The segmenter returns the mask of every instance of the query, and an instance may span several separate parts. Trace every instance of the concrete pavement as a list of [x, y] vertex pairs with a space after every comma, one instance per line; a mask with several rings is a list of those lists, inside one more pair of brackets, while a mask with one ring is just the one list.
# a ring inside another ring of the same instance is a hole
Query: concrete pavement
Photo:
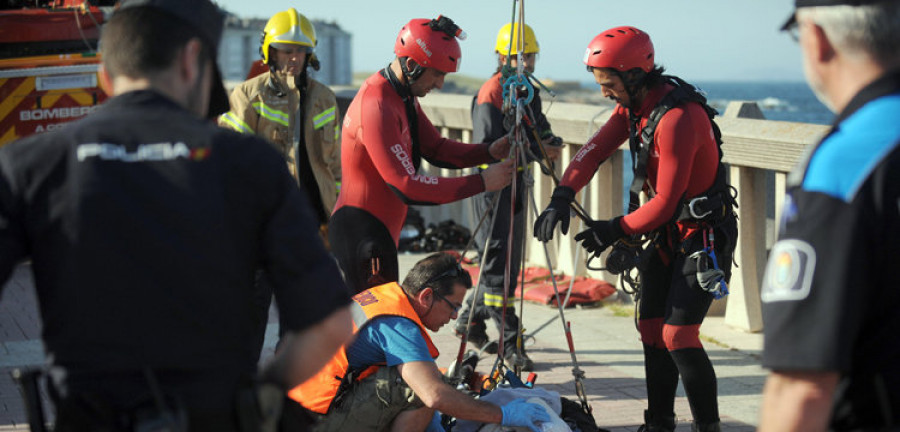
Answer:
[[[571, 324], [579, 365], [585, 374], [585, 389], [599, 426], [618, 432], [635, 431], [642, 422], [642, 413], [646, 406], [642, 349], [632, 316], [628, 316], [634, 305], [613, 301], [609, 306], [594, 309], [571, 308], [565, 310], [565, 317]], [[720, 410], [724, 431], [753, 431], [757, 422], [761, 392], [766, 372], [758, 365], [763, 340], [761, 334], [750, 334], [727, 327], [722, 317], [709, 317], [701, 328], [701, 336], [717, 372]], [[23, 266], [18, 269], [0, 296], [0, 431], [27, 431], [25, 414], [17, 389], [10, 376], [12, 368], [43, 364], [43, 348], [39, 339], [40, 327], [29, 267]], [[527, 302], [522, 314], [526, 335], [534, 335], [526, 340], [526, 349], [535, 363], [536, 385], [576, 400], [571, 359], [557, 308]], [[446, 367], [455, 357], [460, 344], [448, 324], [433, 339], [443, 355], [438, 359], [439, 366]], [[675, 406], [679, 432], [689, 431], [691, 416], [683, 390], [679, 388]], [[271, 354], [277, 333], [277, 319], [272, 313], [263, 357]], [[400, 274], [404, 275], [423, 254], [400, 255]], [[488, 372], [494, 358], [483, 358], [479, 364], [479, 372]], [[489, 335], [496, 336], [493, 326], [489, 326]]]
[[[585, 391], [599, 426], [615, 432], [636, 431], [643, 422], [643, 411], [646, 407], [642, 346], [634, 322], [633, 305], [617, 301], [603, 308], [569, 308], [564, 311], [566, 320], [570, 322], [579, 365], [585, 374]], [[701, 337], [715, 367], [718, 379], [719, 405], [723, 431], [743, 432], [756, 430], [762, 388], [767, 372], [759, 366], [763, 335], [746, 333], [727, 326], [722, 317], [708, 317], [701, 328]], [[559, 392], [564, 397], [576, 400], [572, 364], [558, 308], [526, 302], [522, 316], [525, 334], [535, 336], [526, 340], [526, 350], [535, 363], [536, 386]], [[451, 325], [445, 325], [433, 339], [443, 355], [437, 359], [439, 366], [446, 367], [454, 360], [459, 348], [459, 340], [453, 334]], [[690, 431], [691, 414], [683, 389], [679, 384], [675, 407], [679, 432]], [[424, 254], [405, 254], [400, 256], [400, 274], [404, 275]], [[487, 373], [493, 364], [492, 357], [480, 360], [477, 371]], [[493, 325], [488, 325], [488, 334], [494, 339], [497, 335]]]

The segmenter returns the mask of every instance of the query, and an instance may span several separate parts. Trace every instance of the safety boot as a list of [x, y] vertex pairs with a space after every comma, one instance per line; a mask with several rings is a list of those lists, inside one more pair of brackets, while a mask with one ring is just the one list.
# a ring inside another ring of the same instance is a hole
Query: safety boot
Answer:
[[674, 414], [667, 416], [657, 416], [653, 415], [646, 410], [644, 412], [644, 417], [645, 423], [639, 427], [638, 432], [674, 432], [676, 424]]
[[[496, 343], [491, 344], [484, 325], [478, 325], [478, 323], [473, 323], [469, 328], [467, 342], [471, 344], [478, 349], [486, 352], [491, 353], [496, 353], [496, 347], [494, 347], [492, 352], [490, 345], [496, 346]], [[462, 338], [465, 333], [466, 325], [460, 325], [455, 328], [454, 333], [458, 338]], [[487, 350], [484, 346], [488, 346]]]
[[506, 363], [508, 367], [520, 366], [522, 371], [529, 372], [533, 371], [534, 367], [534, 363], [527, 354], [523, 351], [521, 355], [513, 351], [508, 353], [504, 356]]
[[721, 432], [721, 427], [719, 421], [708, 423], [699, 423], [695, 421], [691, 426], [691, 432]]

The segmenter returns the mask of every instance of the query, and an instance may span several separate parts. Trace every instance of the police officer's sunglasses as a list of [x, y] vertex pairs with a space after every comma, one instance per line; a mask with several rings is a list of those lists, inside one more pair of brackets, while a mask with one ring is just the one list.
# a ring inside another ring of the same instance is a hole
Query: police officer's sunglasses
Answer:
[[788, 33], [788, 34], [794, 42], [799, 42], [799, 23], [796, 18], [796, 11], [785, 23], [780, 29], [780, 31]]

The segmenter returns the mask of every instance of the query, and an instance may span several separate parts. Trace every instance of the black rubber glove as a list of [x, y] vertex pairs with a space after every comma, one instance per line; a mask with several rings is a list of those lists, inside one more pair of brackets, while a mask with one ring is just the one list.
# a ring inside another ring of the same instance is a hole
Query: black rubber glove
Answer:
[[572, 188], [564, 186], [557, 186], [552, 194], [550, 203], [539, 216], [535, 222], [534, 229], [534, 235], [539, 241], [546, 242], [553, 238], [553, 232], [557, 224], [561, 222], [560, 229], [563, 235], [568, 232], [570, 215], [570, 205], [574, 200], [575, 196], [575, 192]]
[[590, 227], [575, 236], [575, 241], [581, 242], [583, 247], [591, 254], [598, 255], [618, 240], [626, 236], [624, 230], [622, 229], [620, 221], [623, 217], [619, 216], [610, 220], [600, 221], [594, 221], [589, 223]]

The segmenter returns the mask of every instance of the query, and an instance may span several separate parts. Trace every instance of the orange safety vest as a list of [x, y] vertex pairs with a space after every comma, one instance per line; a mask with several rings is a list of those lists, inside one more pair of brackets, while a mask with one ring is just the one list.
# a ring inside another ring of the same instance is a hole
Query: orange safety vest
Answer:
[[[418, 326], [433, 358], [437, 358], [439, 354], [428, 333], [399, 284], [391, 282], [364, 291], [354, 296], [351, 311], [354, 323], [354, 335], [367, 323], [378, 316], [396, 316], [410, 319]], [[288, 396], [310, 410], [323, 415], [327, 413], [340, 385], [348, 370], [347, 348], [341, 347], [336, 355], [314, 376], [288, 392]], [[379, 364], [369, 366], [358, 376], [357, 381], [367, 377], [385, 365]]]

